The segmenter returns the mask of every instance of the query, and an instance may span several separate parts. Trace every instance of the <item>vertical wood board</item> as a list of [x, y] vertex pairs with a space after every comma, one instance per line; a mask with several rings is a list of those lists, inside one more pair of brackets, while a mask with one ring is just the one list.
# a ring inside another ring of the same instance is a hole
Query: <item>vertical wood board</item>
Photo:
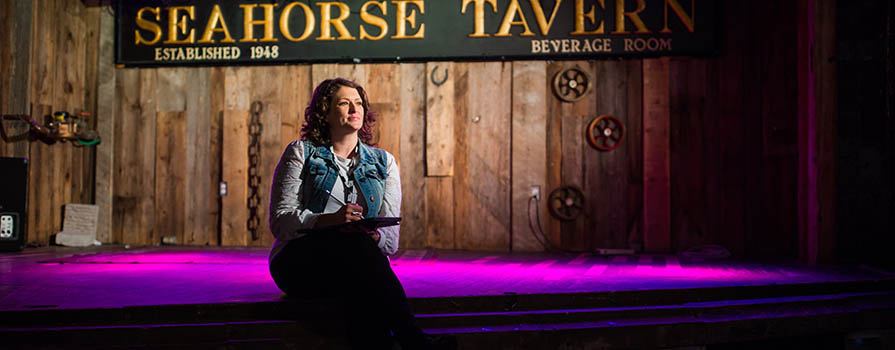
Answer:
[[[449, 75], [446, 80], [440, 85], [435, 84], [432, 79], [427, 78], [426, 87], [426, 152], [427, 176], [452, 176], [454, 171], [453, 159], [455, 138], [454, 133], [454, 80]], [[442, 77], [454, 70], [454, 64], [449, 62], [428, 62], [426, 66], [427, 77], [438, 68], [436, 75], [436, 81], [441, 82]]]
[[632, 216], [627, 205], [629, 198], [627, 191], [630, 180], [630, 169], [627, 163], [627, 156], [633, 143], [638, 142], [636, 137], [632, 143], [632, 134], [640, 132], [628, 127], [634, 119], [640, 118], [639, 112], [630, 110], [628, 101], [629, 97], [640, 100], [640, 96], [629, 96], [629, 85], [634, 84], [641, 85], [642, 81], [632, 82], [628, 80], [628, 64], [624, 61], [599, 61], [595, 63], [596, 81], [595, 90], [600, 92], [596, 99], [596, 115], [585, 119], [587, 129], [594, 118], [604, 115], [613, 115], [625, 125], [625, 135], [618, 148], [608, 151], [598, 150], [585, 141], [584, 149], [584, 182], [587, 213], [586, 221], [587, 232], [590, 236], [584, 238], [590, 248], [628, 248], [627, 240]]
[[643, 204], [643, 225], [644, 251], [649, 252], [666, 252], [670, 250], [670, 151], [669, 130], [670, 126], [669, 105], [669, 61], [666, 57], [658, 59], [644, 59], [643, 64], [643, 174], [644, 181]]
[[259, 139], [261, 149], [260, 162], [256, 171], [261, 180], [257, 190], [258, 195], [261, 200], [258, 205], [257, 214], [262, 219], [257, 231], [257, 239], [253, 239], [249, 233], [249, 238], [254, 246], [272, 246], [274, 242], [274, 235], [268, 234], [267, 224], [269, 216], [269, 192], [274, 171], [282, 152], [281, 145], [282, 141], [280, 132], [282, 104], [282, 99], [291, 97], [284, 94], [278, 87], [282, 85], [282, 78], [286, 72], [285, 67], [279, 66], [271, 66], [267, 67], [254, 67], [251, 86], [251, 102], [261, 102], [262, 110], [259, 120], [261, 124], [261, 132]]
[[210, 68], [195, 68], [187, 71], [186, 76], [185, 97], [186, 101], [185, 120], [185, 133], [186, 137], [185, 150], [186, 177], [185, 182], [185, 223], [182, 243], [189, 245], [205, 245], [216, 240], [217, 233], [213, 226], [217, 219], [210, 215], [216, 211], [218, 192], [216, 187], [217, 181], [211, 169], [211, 130], [210, 126], [212, 117], [210, 106], [211, 93], [210, 80]]
[[455, 249], [456, 245], [453, 210], [453, 183], [451, 177], [426, 177], [426, 199], [425, 203], [426, 215], [425, 221], [426, 225], [427, 240], [426, 246], [443, 249]]
[[157, 113], [156, 94], [156, 71], [152, 69], [121, 69], [117, 72], [116, 89], [119, 93], [118, 116], [115, 125], [115, 139], [123, 142], [116, 143], [113, 206], [113, 240], [125, 244], [149, 244], [154, 235], [155, 217], [155, 161]]
[[[173, 111], [171, 112], [159, 112], [157, 119], [155, 174], [155, 213], [156, 217], [154, 234], [149, 240], [149, 244], [160, 244], [164, 237], [174, 236], [178, 244], [183, 244], [186, 221], [186, 193], [189, 189], [187, 181], [186, 152], [186, 123], [184, 111]], [[164, 76], [161, 71], [158, 76]]]
[[[511, 251], [539, 251], [545, 248], [539, 243], [541, 230], [546, 229], [538, 226], [548, 220], [546, 196], [548, 192], [547, 173], [547, 104], [548, 93], [543, 82], [547, 80], [547, 66], [546, 62], [530, 61], [517, 61], [513, 63], [512, 92], [512, 133], [511, 154], [512, 164], [512, 212]], [[540, 190], [540, 200], [536, 202], [531, 199], [531, 186], [538, 186]], [[557, 238], [544, 231], [553, 242], [557, 242]]]
[[422, 248], [427, 245], [426, 222], [426, 188], [424, 155], [425, 151], [423, 140], [425, 124], [425, 64], [400, 64], [400, 121], [401, 125], [400, 142], [400, 157], [398, 161], [400, 168], [402, 188], [401, 231], [400, 246], [407, 248]]
[[374, 64], [367, 67], [367, 81], [376, 82], [370, 86], [365, 87], [369, 97], [372, 111], [376, 114], [376, 121], [374, 125], [374, 140], [378, 147], [391, 153], [396, 159], [400, 159], [400, 143], [401, 127], [399, 110], [400, 106], [400, 85], [401, 81], [399, 66], [394, 64]]
[[103, 7], [100, 12], [99, 22], [97, 65], [96, 94], [97, 99], [94, 117], [96, 125], [96, 131], [102, 141], [96, 148], [95, 159], [96, 164], [94, 204], [99, 206], [97, 232], [97, 240], [103, 243], [113, 243], [112, 226], [114, 182], [114, 154], [116, 149], [115, 126], [117, 117], [116, 104], [119, 98], [118, 91], [115, 87], [117, 74], [114, 65], [114, 16], [108, 11], [109, 7]]
[[223, 119], [226, 106], [226, 75], [223, 67], [212, 67], [209, 76], [209, 133], [208, 166], [209, 172], [208, 176], [212, 180], [207, 190], [214, 199], [208, 208], [207, 217], [210, 225], [209, 230], [210, 234], [207, 238], [207, 244], [220, 245], [222, 241], [221, 231], [222, 213], [222, 198], [219, 191], [222, 182], [223, 146]]
[[222, 171], [222, 181], [227, 184], [227, 195], [222, 198], [221, 218], [221, 245], [226, 246], [244, 246], [249, 244], [248, 233], [246, 228], [248, 216], [246, 204], [248, 173], [248, 157], [247, 148], [249, 144], [248, 131], [249, 110], [225, 110], [222, 127], [223, 136], [222, 141], [222, 155], [225, 161]]
[[286, 66], [282, 84], [281, 123], [280, 131], [281, 135], [280, 151], [282, 152], [292, 141], [301, 139], [301, 131], [304, 121], [304, 112], [310, 100], [313, 89], [311, 85], [311, 70], [309, 65], [293, 65], [291, 66]]

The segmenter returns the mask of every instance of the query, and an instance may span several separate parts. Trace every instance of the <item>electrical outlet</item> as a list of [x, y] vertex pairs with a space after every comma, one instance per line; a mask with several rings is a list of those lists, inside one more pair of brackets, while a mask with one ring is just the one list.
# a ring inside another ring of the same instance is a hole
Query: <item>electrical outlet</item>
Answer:
[[12, 238], [14, 233], [14, 223], [12, 215], [2, 215], [0, 218], [0, 238]]
[[540, 186], [536, 185], [532, 185], [534, 186], [531, 186], [531, 197], [535, 198], [536, 200], [540, 200]]

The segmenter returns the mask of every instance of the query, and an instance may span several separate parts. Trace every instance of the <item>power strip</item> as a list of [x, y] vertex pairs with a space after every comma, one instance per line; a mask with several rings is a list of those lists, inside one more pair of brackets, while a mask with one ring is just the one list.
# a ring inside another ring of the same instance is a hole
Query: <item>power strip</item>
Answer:
[[14, 216], [6, 214], [2, 214], [0, 217], [0, 239], [8, 239], [13, 238], [14, 234]]

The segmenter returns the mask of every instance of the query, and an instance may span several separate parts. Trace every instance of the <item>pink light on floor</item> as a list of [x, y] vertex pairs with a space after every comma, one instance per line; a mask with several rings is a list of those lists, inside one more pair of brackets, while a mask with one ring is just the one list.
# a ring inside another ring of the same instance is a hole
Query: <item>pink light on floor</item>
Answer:
[[406, 264], [400, 259], [393, 261], [393, 268], [396, 274], [405, 284], [408, 294], [428, 297], [439, 296], [453, 284], [467, 285], [469, 294], [480, 294], [493, 295], [511, 292], [520, 294], [549, 292], [559, 286], [569, 291], [595, 291], [594, 286], [600, 286], [602, 290], [628, 290], [662, 288], [685, 288], [695, 284], [708, 285], [749, 285], [773, 283], [796, 282], [800, 279], [800, 273], [791, 271], [779, 272], [756, 269], [737, 268], [720, 266], [694, 266], [682, 267], [676, 259], [654, 266], [651, 259], [639, 259], [638, 264], [617, 265], [625, 261], [620, 258], [613, 262], [572, 264], [548, 260], [528, 265], [504, 261], [461, 262], [443, 261], [414, 261]]

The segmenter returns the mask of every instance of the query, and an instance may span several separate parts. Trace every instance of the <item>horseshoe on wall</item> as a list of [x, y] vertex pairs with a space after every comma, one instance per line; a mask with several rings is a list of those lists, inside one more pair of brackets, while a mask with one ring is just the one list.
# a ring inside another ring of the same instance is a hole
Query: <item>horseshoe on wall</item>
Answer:
[[448, 78], [449, 70], [448, 68], [445, 68], [444, 78], [439, 81], [436, 80], [435, 75], [436, 72], [438, 68], [437, 64], [433, 69], [430, 75], [430, 78], [431, 82], [437, 86], [441, 86], [442, 85], [446, 82]]

